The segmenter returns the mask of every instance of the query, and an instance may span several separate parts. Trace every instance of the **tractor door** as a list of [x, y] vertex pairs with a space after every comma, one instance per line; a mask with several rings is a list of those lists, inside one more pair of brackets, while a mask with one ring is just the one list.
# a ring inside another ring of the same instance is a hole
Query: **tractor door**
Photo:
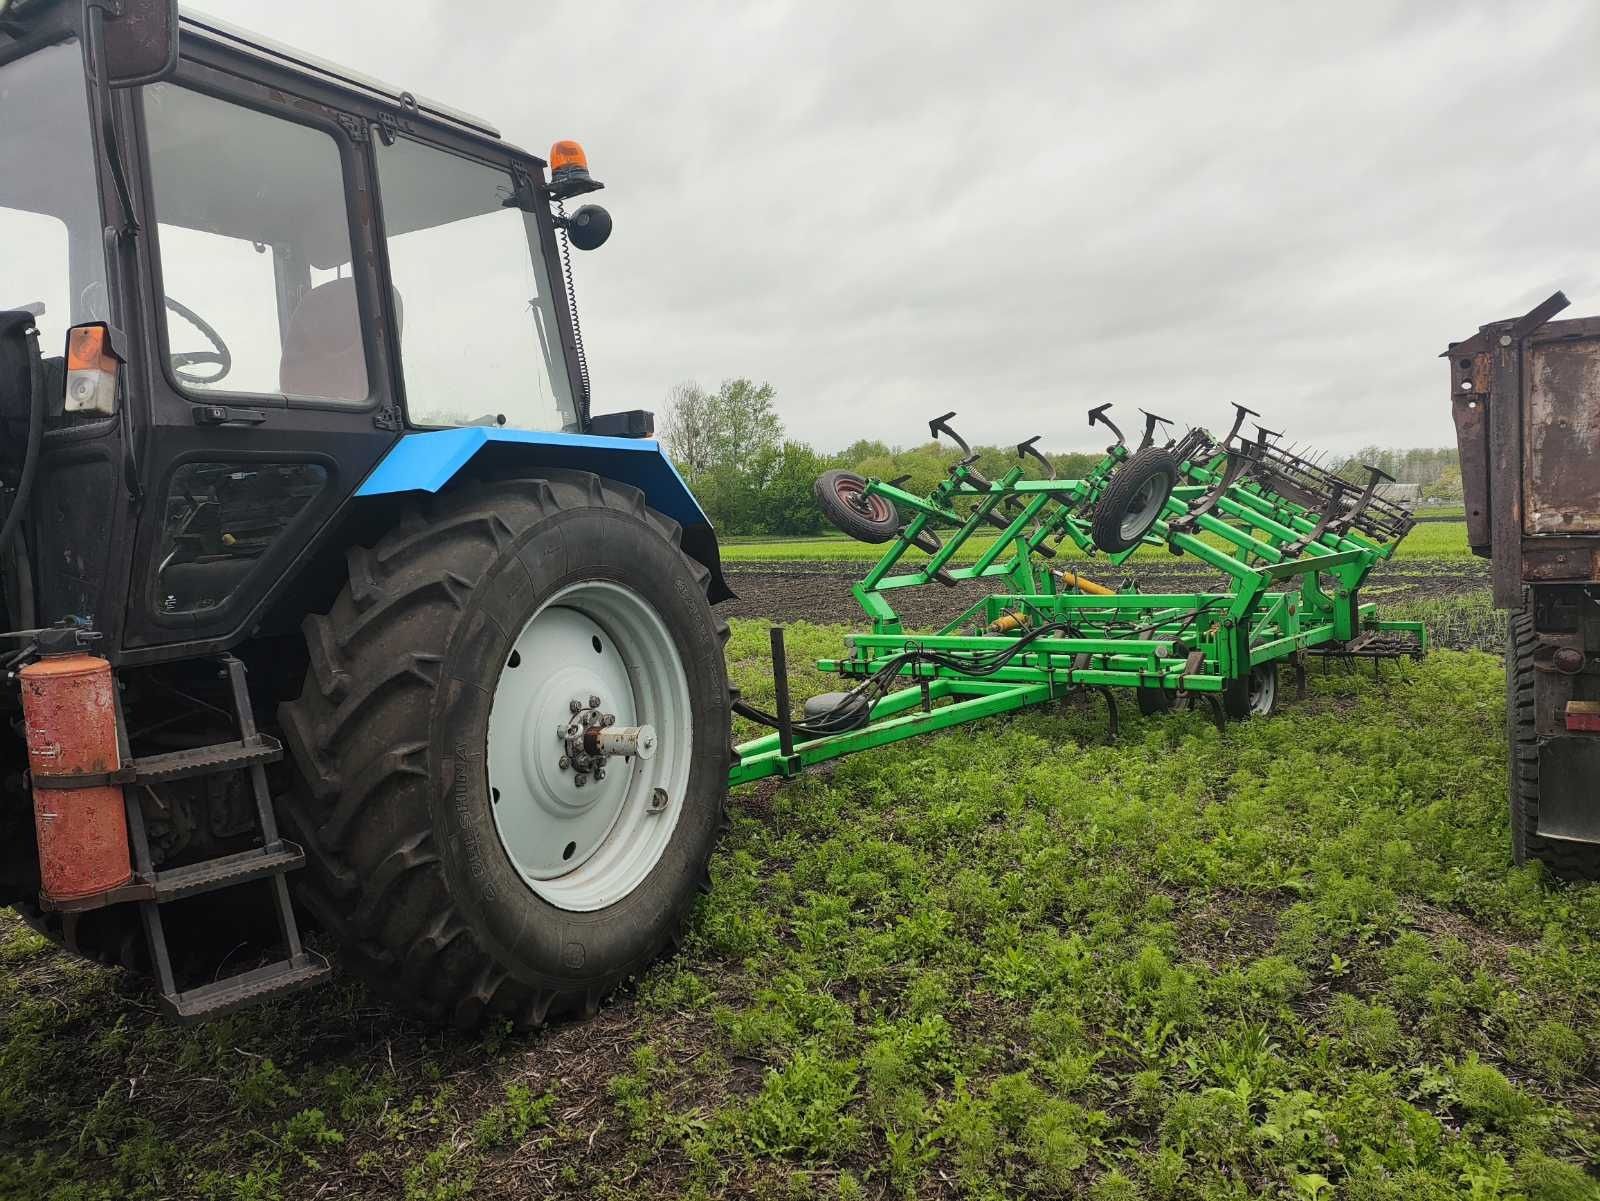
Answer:
[[177, 78], [141, 89], [133, 101], [143, 164], [152, 320], [146, 355], [151, 413], [140, 474], [147, 487], [134, 550], [124, 641], [125, 659], [195, 653], [236, 641], [289, 576], [328, 520], [400, 433], [386, 365], [390, 313], [376, 281], [368, 147], [351, 135], [365, 124], [311, 95], [297, 95], [293, 75], [258, 84], [193, 59], [203, 46], [189, 47]]

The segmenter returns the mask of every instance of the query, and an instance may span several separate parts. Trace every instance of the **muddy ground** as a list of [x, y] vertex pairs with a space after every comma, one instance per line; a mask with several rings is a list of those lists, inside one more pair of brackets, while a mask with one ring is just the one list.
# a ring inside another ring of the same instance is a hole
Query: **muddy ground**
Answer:
[[[717, 606], [722, 617], [757, 618], [781, 622], [858, 623], [863, 617], [850, 591], [867, 569], [860, 563], [801, 562], [741, 562], [728, 565], [727, 578], [738, 598]], [[1383, 602], [1446, 601], [1484, 593], [1490, 585], [1486, 563], [1459, 560], [1432, 562], [1418, 560], [1381, 566], [1369, 578], [1366, 596]], [[963, 582], [952, 588], [934, 585], [898, 590], [891, 600], [910, 628], [940, 627], [993, 590], [998, 581]], [[1143, 592], [1221, 590], [1223, 579], [1202, 565], [1129, 564], [1097, 578], [1112, 587], [1131, 577]]]

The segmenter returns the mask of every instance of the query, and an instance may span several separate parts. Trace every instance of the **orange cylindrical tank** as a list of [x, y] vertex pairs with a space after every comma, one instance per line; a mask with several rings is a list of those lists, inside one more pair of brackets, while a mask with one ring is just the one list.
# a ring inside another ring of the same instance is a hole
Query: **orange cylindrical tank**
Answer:
[[33, 794], [42, 891], [47, 900], [62, 902], [82, 899], [128, 883], [132, 875], [126, 815], [121, 785], [102, 785], [68, 790], [37, 786], [50, 777], [116, 772], [121, 767], [112, 668], [106, 658], [75, 653], [47, 656], [22, 668], [19, 674], [30, 768], [35, 784]]

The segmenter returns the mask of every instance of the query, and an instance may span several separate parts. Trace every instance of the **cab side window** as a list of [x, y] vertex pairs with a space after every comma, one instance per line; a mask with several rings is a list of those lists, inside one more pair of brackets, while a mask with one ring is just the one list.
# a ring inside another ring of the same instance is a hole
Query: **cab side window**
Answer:
[[363, 403], [370, 393], [360, 310], [351, 271], [351, 241], [339, 145], [329, 133], [168, 83], [144, 88], [144, 104], [171, 374], [183, 389], [210, 395], [233, 393]]

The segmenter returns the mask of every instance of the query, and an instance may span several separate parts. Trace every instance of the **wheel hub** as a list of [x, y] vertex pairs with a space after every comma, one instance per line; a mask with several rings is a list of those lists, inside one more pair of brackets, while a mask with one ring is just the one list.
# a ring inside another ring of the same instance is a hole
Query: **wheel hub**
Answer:
[[[669, 841], [687, 785], [691, 749], [689, 690], [675, 646], [659, 616], [636, 593], [619, 585], [592, 581], [559, 592], [526, 623], [494, 684], [487, 743], [491, 809], [503, 847], [524, 881], [539, 895], [564, 908], [587, 911], [620, 900], [649, 872]], [[665, 721], [664, 737], [649, 720]]]

